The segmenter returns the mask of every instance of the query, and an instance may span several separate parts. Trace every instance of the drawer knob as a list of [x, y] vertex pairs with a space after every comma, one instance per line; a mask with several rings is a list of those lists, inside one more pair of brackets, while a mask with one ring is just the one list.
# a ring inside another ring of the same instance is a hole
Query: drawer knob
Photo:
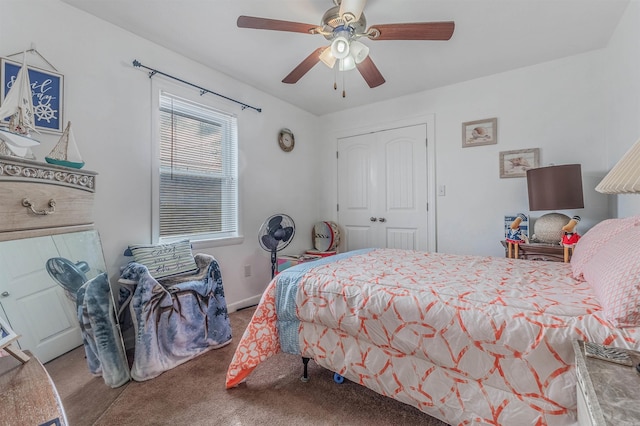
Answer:
[[50, 199], [48, 203], [48, 209], [38, 210], [36, 210], [30, 200], [26, 198], [25, 197], [22, 201], [22, 205], [25, 207], [30, 209], [33, 214], [40, 215], [47, 215], [52, 214], [56, 211], [55, 210], [56, 203], [54, 199]]

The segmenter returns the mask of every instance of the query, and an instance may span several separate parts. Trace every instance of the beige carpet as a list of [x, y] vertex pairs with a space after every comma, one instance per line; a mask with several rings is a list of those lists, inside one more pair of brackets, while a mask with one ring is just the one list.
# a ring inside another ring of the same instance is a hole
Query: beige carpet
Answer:
[[280, 353], [259, 366], [242, 385], [230, 390], [224, 388], [225, 375], [236, 345], [253, 313], [253, 308], [230, 314], [234, 341], [226, 347], [208, 352], [151, 380], [144, 382], [131, 382], [115, 390], [106, 386], [100, 377], [92, 377], [88, 372], [82, 346], [44, 365], [58, 388], [71, 426], [95, 425], [282, 425], [406, 425], [441, 426], [446, 424], [407, 405], [382, 396], [357, 384], [347, 381], [337, 385], [333, 380], [333, 373], [310, 361], [309, 368], [310, 382], [301, 383], [302, 364], [301, 357]]

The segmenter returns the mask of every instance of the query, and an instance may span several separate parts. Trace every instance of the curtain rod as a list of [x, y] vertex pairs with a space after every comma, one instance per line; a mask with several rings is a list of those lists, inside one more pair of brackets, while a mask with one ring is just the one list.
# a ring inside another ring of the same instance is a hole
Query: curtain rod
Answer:
[[262, 108], [257, 108], [239, 101], [199, 86], [176, 77], [146, 66], [142, 64], [137, 60], [133, 59], [133, 67], [141, 67], [146, 69], [150, 71], [148, 74], [149, 78], [152, 78], [155, 74], [159, 74], [175, 80], [187, 85], [194, 87], [200, 90], [200, 94], [201, 96], [207, 93], [210, 93], [241, 105], [243, 110], [247, 108], [253, 109], [258, 112], [262, 112]]

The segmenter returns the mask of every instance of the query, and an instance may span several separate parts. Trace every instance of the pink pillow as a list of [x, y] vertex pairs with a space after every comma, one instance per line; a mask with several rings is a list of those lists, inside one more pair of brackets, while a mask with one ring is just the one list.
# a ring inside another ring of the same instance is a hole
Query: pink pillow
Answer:
[[581, 237], [576, 245], [570, 262], [571, 264], [573, 277], [577, 279], [582, 279], [584, 270], [586, 266], [601, 248], [605, 244], [613, 238], [629, 229], [635, 225], [640, 224], [640, 215], [627, 218], [611, 219], [605, 220], [599, 223], [592, 228]]
[[632, 226], [625, 232], [620, 233], [614, 238], [603, 244], [589, 262], [585, 265], [583, 274], [586, 280], [594, 290], [603, 308], [605, 317], [617, 327], [640, 326], [640, 226]]

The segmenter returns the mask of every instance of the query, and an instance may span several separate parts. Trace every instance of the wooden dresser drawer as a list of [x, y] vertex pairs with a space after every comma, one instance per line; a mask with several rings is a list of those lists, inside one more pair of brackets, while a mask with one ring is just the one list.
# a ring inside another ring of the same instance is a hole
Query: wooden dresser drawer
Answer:
[[0, 157], [0, 227], [0, 232], [7, 232], [80, 225], [93, 224], [93, 206], [95, 187], [95, 173], [35, 162], [29, 162], [22, 159], [16, 160], [9, 157]]

